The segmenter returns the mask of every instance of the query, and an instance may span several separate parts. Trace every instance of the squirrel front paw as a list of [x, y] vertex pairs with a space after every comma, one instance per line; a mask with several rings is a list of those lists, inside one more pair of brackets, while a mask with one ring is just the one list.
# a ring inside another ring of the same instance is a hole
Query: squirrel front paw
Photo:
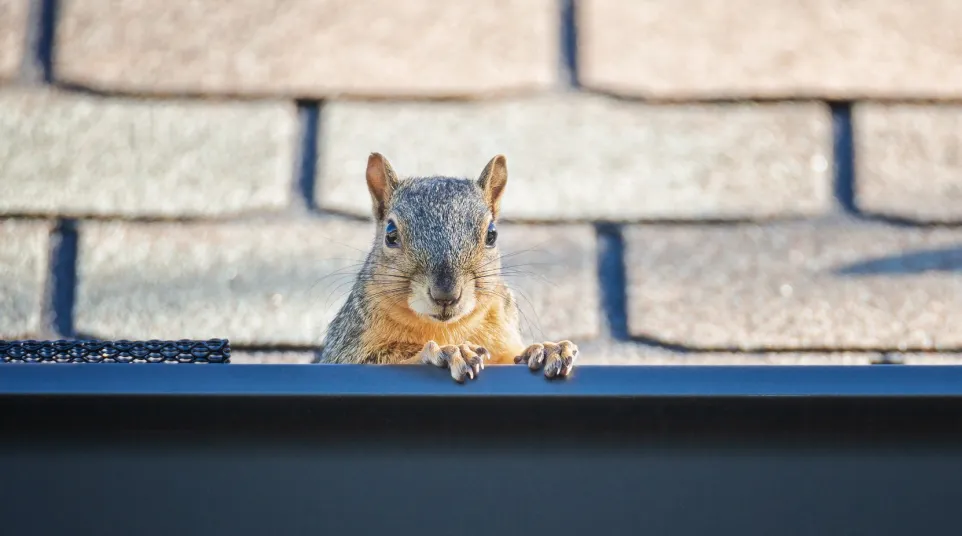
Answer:
[[520, 356], [515, 357], [515, 364], [525, 363], [532, 370], [544, 369], [544, 376], [548, 378], [567, 377], [573, 368], [579, 352], [578, 347], [570, 341], [565, 340], [557, 343], [548, 342], [533, 344], [524, 350]]
[[462, 383], [467, 379], [475, 379], [484, 367], [484, 360], [489, 358], [489, 353], [485, 348], [466, 342], [460, 345], [452, 345], [440, 346], [434, 341], [429, 341], [420, 352], [420, 359], [422, 363], [434, 365], [441, 368], [448, 368], [453, 379], [458, 383]]

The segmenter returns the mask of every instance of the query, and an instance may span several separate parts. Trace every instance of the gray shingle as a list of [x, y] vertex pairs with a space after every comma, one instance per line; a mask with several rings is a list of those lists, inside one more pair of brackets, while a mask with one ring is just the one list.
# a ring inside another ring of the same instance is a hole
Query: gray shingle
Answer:
[[[292, 222], [199, 224], [98, 222], [83, 224], [79, 232], [78, 286], [75, 319], [77, 332], [102, 338], [228, 338], [233, 345], [282, 345], [315, 346], [321, 342], [327, 326], [348, 293], [355, 272], [370, 246], [373, 229], [366, 223], [325, 220]], [[528, 320], [525, 333], [533, 337], [594, 336], [598, 328], [598, 299], [594, 277], [594, 238], [589, 227], [546, 229], [505, 227], [501, 232], [504, 254], [520, 253], [505, 260], [505, 265], [534, 272], [539, 276], [512, 276], [508, 281], [524, 293], [520, 299]]]
[[879, 355], [871, 352], [729, 352], [725, 351], [713, 352], [701, 351], [683, 352], [635, 342], [611, 341], [602, 338], [579, 345], [578, 365], [680, 366], [752, 366], [765, 365], [782, 366], [825, 365], [836, 366], [869, 365]]
[[906, 365], [950, 366], [957, 366], [962, 365], [962, 353], [907, 353], [902, 356]]
[[626, 230], [630, 333], [696, 348], [744, 350], [769, 349], [808, 350], [887, 350], [948, 349], [962, 347], [962, 332], [955, 327], [962, 323], [962, 230], [945, 228], [906, 228], [878, 224], [793, 222], [763, 226], [686, 227], [662, 228], [638, 226]]
[[578, 0], [580, 82], [587, 87], [629, 95], [671, 99], [704, 98], [775, 98], [822, 97], [852, 100], [860, 98], [959, 98], [962, 93], [962, 5], [956, 0], [928, 0], [921, 9], [915, 0], [812, 0], [785, 2], [757, 0], [638, 0], [632, 1]]
[[503, 152], [508, 159], [509, 181], [503, 204], [505, 218], [526, 220], [641, 219], [703, 219], [758, 218], [820, 214], [831, 206], [832, 133], [830, 111], [823, 104], [801, 103], [750, 105], [723, 104], [655, 106], [588, 95], [549, 95], [544, 97], [475, 103], [332, 102], [322, 109], [316, 201], [324, 208], [369, 216], [370, 205], [363, 175], [367, 157], [372, 150], [385, 154], [400, 175], [449, 174], [476, 177], [490, 157]]
[[55, 70], [59, 79], [99, 88], [145, 93], [265, 94], [322, 97], [341, 95], [442, 96], [479, 95], [540, 89], [555, 84], [558, 60], [558, 14], [555, 0], [490, 0], [483, 2], [439, 2], [435, 0], [272, 0], [227, 0], [200, 2], [189, 0], [98, 2], [86, 0], [62, 0], [57, 31], [58, 45]]
[[926, 222], [962, 222], [962, 105], [949, 105], [858, 103], [853, 110], [853, 130], [856, 159], [856, 202], [859, 208], [866, 212]]
[[38, 337], [43, 327], [42, 303], [49, 264], [49, 254], [51, 225], [46, 222], [6, 220], [0, 220], [0, 338], [13, 339]]
[[353, 248], [364, 248], [370, 232], [368, 224], [332, 222], [299, 222], [200, 224], [193, 225], [158, 223], [150, 224], [86, 223], [80, 228], [77, 302], [75, 320], [78, 332], [104, 338], [228, 338], [234, 345], [317, 345], [348, 289], [349, 277], [337, 275], [363, 260], [362, 254]]
[[594, 230], [588, 225], [506, 225], [499, 226], [499, 241], [505, 282], [513, 289], [522, 314], [521, 331], [525, 342], [557, 341], [568, 338], [575, 340], [589, 340], [599, 335], [601, 328], [600, 291], [597, 278], [597, 244]]
[[314, 353], [310, 351], [258, 351], [234, 350], [231, 356], [231, 364], [281, 364], [296, 365], [311, 364], [314, 359]]
[[168, 100], [148, 101], [29, 89], [0, 89], [0, 183], [0, 213], [84, 216], [163, 217], [223, 216], [254, 210], [274, 210], [286, 207], [291, 197], [297, 129], [296, 110], [292, 102], [215, 102], [196, 100]]

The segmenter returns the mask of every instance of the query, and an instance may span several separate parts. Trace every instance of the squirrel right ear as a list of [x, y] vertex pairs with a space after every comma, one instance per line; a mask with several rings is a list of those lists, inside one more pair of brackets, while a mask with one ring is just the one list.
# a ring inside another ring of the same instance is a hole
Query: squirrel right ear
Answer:
[[492, 212], [495, 219], [497, 219], [500, 209], [500, 201], [506, 185], [507, 179], [506, 156], [499, 154], [491, 159], [482, 171], [477, 183], [483, 192], [485, 200]]
[[378, 220], [383, 220], [386, 215], [390, 198], [398, 183], [397, 177], [389, 162], [380, 153], [374, 152], [369, 155], [366, 172], [366, 181], [372, 200], [373, 213]]

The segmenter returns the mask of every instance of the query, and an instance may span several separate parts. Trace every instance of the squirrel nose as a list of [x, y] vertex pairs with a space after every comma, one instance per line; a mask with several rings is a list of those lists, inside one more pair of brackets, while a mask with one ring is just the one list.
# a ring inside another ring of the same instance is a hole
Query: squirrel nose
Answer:
[[429, 295], [433, 302], [438, 305], [444, 307], [455, 305], [460, 300], [461, 294], [460, 289], [433, 289], [432, 287], [429, 291]]

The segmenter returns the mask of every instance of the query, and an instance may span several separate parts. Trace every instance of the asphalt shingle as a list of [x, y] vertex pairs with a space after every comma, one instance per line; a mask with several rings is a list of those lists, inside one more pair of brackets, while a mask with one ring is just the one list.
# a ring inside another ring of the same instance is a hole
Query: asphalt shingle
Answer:
[[[962, 3], [955, 1], [818, 0], [789, 2], [686, 0], [495, 0], [472, 2], [361, 0], [0, 1], [0, 339], [50, 336], [51, 220], [80, 219], [73, 327], [80, 337], [146, 339], [228, 337], [234, 347], [233, 363], [310, 363], [371, 244], [370, 202], [363, 175], [368, 153], [382, 152], [402, 176], [437, 174], [476, 177], [493, 154], [507, 155], [509, 178], [500, 233], [507, 282], [517, 291], [525, 342], [570, 339], [579, 344], [581, 365], [867, 365], [875, 361], [927, 365], [962, 364], [962, 227], [889, 225], [877, 219], [838, 214], [833, 192], [833, 100], [853, 102], [854, 201], [859, 213], [911, 222], [962, 223], [962, 55]], [[315, 182], [299, 183], [305, 137], [296, 104], [300, 99], [321, 100]], [[596, 221], [623, 221], [625, 288], [613, 261], [621, 241], [596, 238]], [[284, 211], [310, 189], [319, 208], [367, 219]], [[54, 36], [53, 75], [59, 89], [39, 81], [45, 38]], [[567, 88], [563, 52], [574, 43], [577, 85]], [[568, 35], [566, 5], [573, 8], [577, 31]], [[57, 277], [57, 312], [65, 297]]]
[[557, 9], [555, 0], [491, 0], [483, 2], [438, 2], [434, 0], [275, 0], [271, 1], [243, 0], [198, 2], [191, 0], [100, 2], [84, 0], [62, 0], [57, 35], [56, 75], [59, 79], [96, 88], [145, 93], [269, 94], [308, 97], [329, 97], [343, 94], [373, 96], [456, 96], [525, 91], [554, 85], [558, 61]]
[[521, 311], [521, 333], [525, 342], [557, 341], [567, 339], [589, 340], [599, 335], [601, 330], [601, 312], [600, 291], [597, 278], [597, 243], [594, 230], [588, 225], [505, 225], [499, 227], [499, 249], [502, 255], [502, 270], [505, 283], [513, 289]]
[[179, 225], [174, 223], [135, 224], [110, 223], [85, 223], [79, 230], [78, 286], [75, 319], [77, 332], [104, 338], [228, 338], [233, 345], [317, 345], [349, 288], [349, 277], [340, 275], [364, 259], [356, 248], [364, 248], [371, 230], [368, 224], [333, 222], [278, 222]]
[[856, 159], [856, 205], [865, 212], [925, 222], [962, 222], [962, 106], [954, 105], [858, 103], [853, 107], [853, 131]]
[[852, 100], [859, 98], [952, 98], [962, 97], [962, 5], [956, 0], [929, 0], [921, 7], [915, 0], [812, 0], [785, 2], [758, 0], [637, 0], [629, 2], [610, 0], [578, 0], [580, 82], [586, 87], [628, 95], [670, 99], [707, 98], [786, 98], [817, 97]]
[[901, 356], [903, 358], [906, 365], [950, 366], [958, 366], [962, 365], [962, 353], [908, 353]]
[[908, 228], [871, 223], [831, 222], [793, 222], [760, 226], [750, 225], [662, 228], [638, 226], [625, 230], [628, 274], [629, 326], [631, 334], [701, 349], [746, 350], [946, 350], [962, 347], [962, 332], [956, 328], [962, 320], [962, 230], [947, 228]]
[[868, 352], [730, 352], [726, 351], [712, 352], [701, 351], [683, 352], [631, 341], [613, 341], [599, 339], [579, 344], [578, 365], [678, 366], [756, 366], [763, 365], [786, 366], [838, 366], [869, 365], [878, 358], [879, 354]]
[[232, 351], [231, 360], [231, 364], [274, 364], [297, 365], [312, 364], [315, 357], [314, 353], [310, 351], [242, 351]]
[[[373, 230], [369, 223], [334, 220], [318, 221], [200, 224], [96, 222], [82, 224], [79, 233], [78, 285], [75, 319], [77, 332], [100, 338], [228, 338], [237, 347], [248, 345], [319, 346], [328, 324], [347, 295], [354, 275], [369, 248]], [[501, 229], [504, 254], [515, 254], [504, 262], [513, 274], [528, 269], [522, 264], [539, 263], [533, 270], [539, 277], [511, 276], [508, 280], [524, 294], [519, 299], [528, 320], [526, 333], [549, 338], [595, 335], [598, 328], [598, 298], [594, 286], [594, 242], [590, 227], [540, 229], [534, 228]]]
[[13, 339], [39, 336], [43, 327], [42, 304], [49, 266], [50, 224], [46, 222], [6, 220], [0, 220], [0, 338]]
[[0, 91], [0, 179], [0, 213], [75, 216], [170, 217], [226, 216], [248, 211], [275, 210], [286, 207], [291, 197], [298, 130], [295, 104], [280, 102], [215, 102], [196, 100], [143, 101], [46, 90], [8, 88]]
[[819, 103], [723, 104], [656, 106], [588, 95], [549, 95], [541, 97], [477, 103], [332, 102], [322, 108], [316, 199], [320, 207], [369, 217], [370, 205], [363, 174], [367, 157], [372, 150], [385, 154], [400, 175], [446, 174], [476, 177], [490, 157], [502, 152], [508, 159], [509, 181], [503, 204], [504, 218], [524, 220], [608, 220], [761, 218], [820, 214], [831, 207], [832, 126], [828, 107]]
[[29, 12], [31, 2], [27, 0], [0, 0], [0, 82], [16, 78], [26, 51], [26, 42]]

